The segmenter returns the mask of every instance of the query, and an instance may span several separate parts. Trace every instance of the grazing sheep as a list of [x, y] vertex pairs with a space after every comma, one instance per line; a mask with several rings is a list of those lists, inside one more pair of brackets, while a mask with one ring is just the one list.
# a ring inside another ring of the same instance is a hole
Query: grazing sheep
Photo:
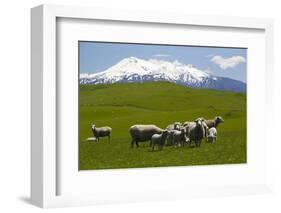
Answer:
[[166, 139], [168, 135], [168, 130], [164, 130], [161, 134], [153, 134], [151, 138], [151, 144], [153, 152], [154, 150], [155, 145], [159, 146], [158, 147], [158, 149], [163, 149], [163, 147], [165, 143]]
[[172, 124], [171, 124], [166, 127], [167, 130], [180, 130], [180, 129], [182, 125], [180, 122], [176, 122]]
[[211, 127], [213, 128], [209, 128], [207, 134], [207, 142], [211, 142], [211, 143], [216, 141], [217, 139], [217, 131], [215, 127]]
[[208, 128], [212, 128], [213, 127], [217, 128], [217, 127], [219, 124], [224, 122], [225, 121], [221, 118], [223, 117], [217, 116], [212, 120], [205, 120], [206, 125], [207, 123]]
[[191, 146], [192, 141], [194, 141], [196, 146], [200, 146], [201, 142], [201, 141], [204, 137], [205, 133], [205, 129], [202, 123], [203, 122], [201, 118], [199, 118], [194, 121], [195, 122], [191, 122], [185, 127], [186, 129], [186, 134], [189, 139], [189, 143]]
[[185, 128], [181, 128], [181, 130], [174, 130], [173, 135], [173, 145], [177, 145], [182, 147], [184, 146], [184, 142], [185, 144], [188, 140], [186, 136], [186, 130]]
[[100, 128], [96, 127], [95, 123], [94, 125], [93, 123], [91, 128], [93, 133], [93, 134], [97, 141], [98, 142], [100, 137], [108, 137], [109, 143], [110, 141], [110, 140], [112, 129], [111, 127], [98, 127]]
[[131, 136], [131, 148], [135, 147], [134, 146], [135, 143], [138, 148], [139, 146], [138, 142], [142, 142], [151, 140], [152, 135], [157, 134], [161, 134], [163, 131], [164, 130], [160, 128], [155, 125], [144, 125], [138, 124], [140, 125], [134, 125], [129, 128], [129, 132]]

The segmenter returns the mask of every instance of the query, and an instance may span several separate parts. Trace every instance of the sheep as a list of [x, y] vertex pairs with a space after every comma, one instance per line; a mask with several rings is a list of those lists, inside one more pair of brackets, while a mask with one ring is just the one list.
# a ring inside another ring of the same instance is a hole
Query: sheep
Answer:
[[194, 141], [196, 146], [200, 146], [201, 142], [201, 141], [204, 137], [205, 133], [205, 129], [202, 123], [202, 118], [199, 118], [194, 121], [195, 122], [191, 122], [185, 127], [186, 129], [186, 134], [189, 139], [189, 143], [191, 146], [192, 141]]
[[174, 130], [173, 135], [173, 144], [176, 145], [183, 147], [184, 146], [184, 142], [185, 144], [188, 140], [186, 136], [186, 130], [185, 128], [181, 128], [181, 130]]
[[167, 126], [166, 129], [169, 130], [180, 130], [180, 129], [182, 125], [180, 122], [174, 122], [174, 123]]
[[170, 146], [173, 145], [173, 137], [174, 131], [178, 131], [176, 130], [168, 130], [168, 134], [166, 140], [166, 146]]
[[91, 128], [93, 133], [93, 134], [96, 139], [97, 143], [98, 142], [100, 137], [108, 137], [109, 143], [110, 141], [110, 140], [112, 129], [111, 127], [98, 127], [100, 128], [96, 127], [95, 123], [94, 125], [93, 123]]
[[184, 128], [185, 127], [189, 125], [188, 124], [191, 122], [189, 121], [187, 121], [183, 123]]
[[[207, 141], [206, 137], [207, 139], [207, 133], [208, 127], [206, 123], [206, 120], [204, 118], [200, 118], [202, 122], [202, 126], [204, 127], [204, 131], [205, 135], [204, 133], [204, 137]], [[193, 123], [189, 121], [185, 121], [187, 122], [184, 122], [183, 126], [186, 128], [190, 123]]]
[[167, 126], [166, 129], [167, 130], [168, 130], [167, 142], [166, 144], [167, 146], [171, 146], [173, 143], [173, 135], [175, 130], [180, 130], [180, 129], [182, 125], [180, 122], [174, 122], [174, 123]]
[[207, 142], [211, 142], [211, 143], [216, 141], [217, 139], [217, 131], [215, 127], [211, 127], [213, 128], [209, 128], [207, 134]]
[[150, 140], [151, 140], [152, 135], [157, 134], [161, 134], [163, 131], [164, 130], [160, 128], [155, 125], [148, 125], [136, 124], [138, 125], [134, 125], [129, 128], [129, 132], [131, 136], [131, 148], [135, 147], [134, 146], [135, 143], [138, 148], [139, 146], [138, 142], [144, 142]]
[[207, 123], [208, 128], [212, 128], [213, 127], [217, 128], [217, 127], [219, 124], [224, 122], [224, 121], [221, 116], [217, 116], [212, 120], [205, 120], [206, 125]]
[[203, 118], [201, 118], [203, 129], [204, 127], [204, 137], [207, 143], [207, 132], [209, 128], [207, 124], [206, 125], [206, 120]]
[[161, 134], [153, 134], [151, 138], [151, 141], [152, 151], [154, 151], [155, 144], [156, 145], [158, 146], [158, 149], [163, 149], [163, 147], [165, 143], [166, 139], [168, 135], [168, 130], [164, 130]]

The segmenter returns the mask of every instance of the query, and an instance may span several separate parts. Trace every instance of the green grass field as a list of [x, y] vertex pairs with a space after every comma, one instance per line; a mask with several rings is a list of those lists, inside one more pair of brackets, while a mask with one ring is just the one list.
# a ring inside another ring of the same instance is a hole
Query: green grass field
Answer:
[[[79, 131], [79, 155], [80, 159], [79, 164], [80, 170], [101, 169], [130, 168], [172, 166], [223, 164], [246, 163], [246, 94], [223, 91], [200, 89], [193, 89], [166, 82], [155, 82], [151, 83], [141, 83], [98, 85], [80, 85], [80, 97], [79, 114], [80, 118]], [[148, 142], [140, 143], [140, 148], [130, 149], [130, 136], [128, 130], [131, 125], [138, 124], [154, 124], [162, 128], [176, 121], [191, 121], [199, 117], [203, 117], [207, 119], [212, 119], [218, 115], [222, 116], [225, 122], [218, 127], [218, 139], [216, 143], [210, 144], [202, 141], [200, 148], [191, 148], [187, 146], [183, 148], [167, 147], [160, 151], [156, 151], [152, 152]], [[113, 128], [111, 141], [110, 144], [106, 138], [101, 138], [99, 142], [85, 141], [86, 138], [93, 137], [91, 129], [91, 123], [95, 123], [98, 126], [109, 126]]]

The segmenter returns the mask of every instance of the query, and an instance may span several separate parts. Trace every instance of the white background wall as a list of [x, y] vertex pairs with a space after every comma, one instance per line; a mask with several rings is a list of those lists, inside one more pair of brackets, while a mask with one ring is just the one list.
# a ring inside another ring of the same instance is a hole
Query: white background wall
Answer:
[[[198, 0], [166, 0], [141, 0], [137, 1], [121, 0], [82, 0], [78, 1], [70, 0], [45, 1], [31, 0], [9, 0], [1, 2], [0, 11], [0, 24], [1, 28], [0, 35], [0, 92], [1, 96], [0, 125], [1, 143], [0, 154], [0, 212], [36, 212], [41, 210], [29, 204], [30, 152], [30, 41], [30, 8], [43, 3], [68, 4], [86, 6], [94, 6], [144, 10], [182, 12], [194, 14], [209, 14], [239, 16], [262, 17], [275, 18], [275, 68], [276, 76], [275, 80], [276, 88], [274, 92], [275, 100], [275, 108], [281, 110], [281, 97], [280, 91], [281, 75], [281, 64], [280, 60], [281, 52], [281, 15], [279, 1], [269, 0], [252, 1], [248, 0], [237, 0], [233, 1], [217, 0], [208, 1]], [[217, 212], [277, 212], [281, 210], [280, 202], [281, 198], [281, 170], [279, 153], [281, 150], [277, 140], [273, 142], [278, 144], [273, 152], [273, 162], [275, 190], [272, 195], [249, 196], [203, 199], [196, 199], [181, 201], [116, 205], [47, 210], [54, 212], [64, 211], [73, 212], [81, 211], [86, 212], [142, 212], [146, 211], [153, 212]], [[278, 125], [281, 113], [276, 110], [276, 115], [273, 119], [273, 125]]]

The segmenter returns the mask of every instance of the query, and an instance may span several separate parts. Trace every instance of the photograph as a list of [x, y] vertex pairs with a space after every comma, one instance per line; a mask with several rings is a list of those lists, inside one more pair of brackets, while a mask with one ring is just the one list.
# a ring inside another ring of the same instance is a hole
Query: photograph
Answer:
[[243, 47], [207, 46], [184, 45], [178, 44], [161, 44], [129, 43], [101, 41], [80, 41], [78, 43], [78, 79], [79, 89], [78, 114], [79, 120], [78, 124], [79, 170], [89, 170], [158, 167], [193, 166], [206, 165], [247, 164], [247, 48]]

